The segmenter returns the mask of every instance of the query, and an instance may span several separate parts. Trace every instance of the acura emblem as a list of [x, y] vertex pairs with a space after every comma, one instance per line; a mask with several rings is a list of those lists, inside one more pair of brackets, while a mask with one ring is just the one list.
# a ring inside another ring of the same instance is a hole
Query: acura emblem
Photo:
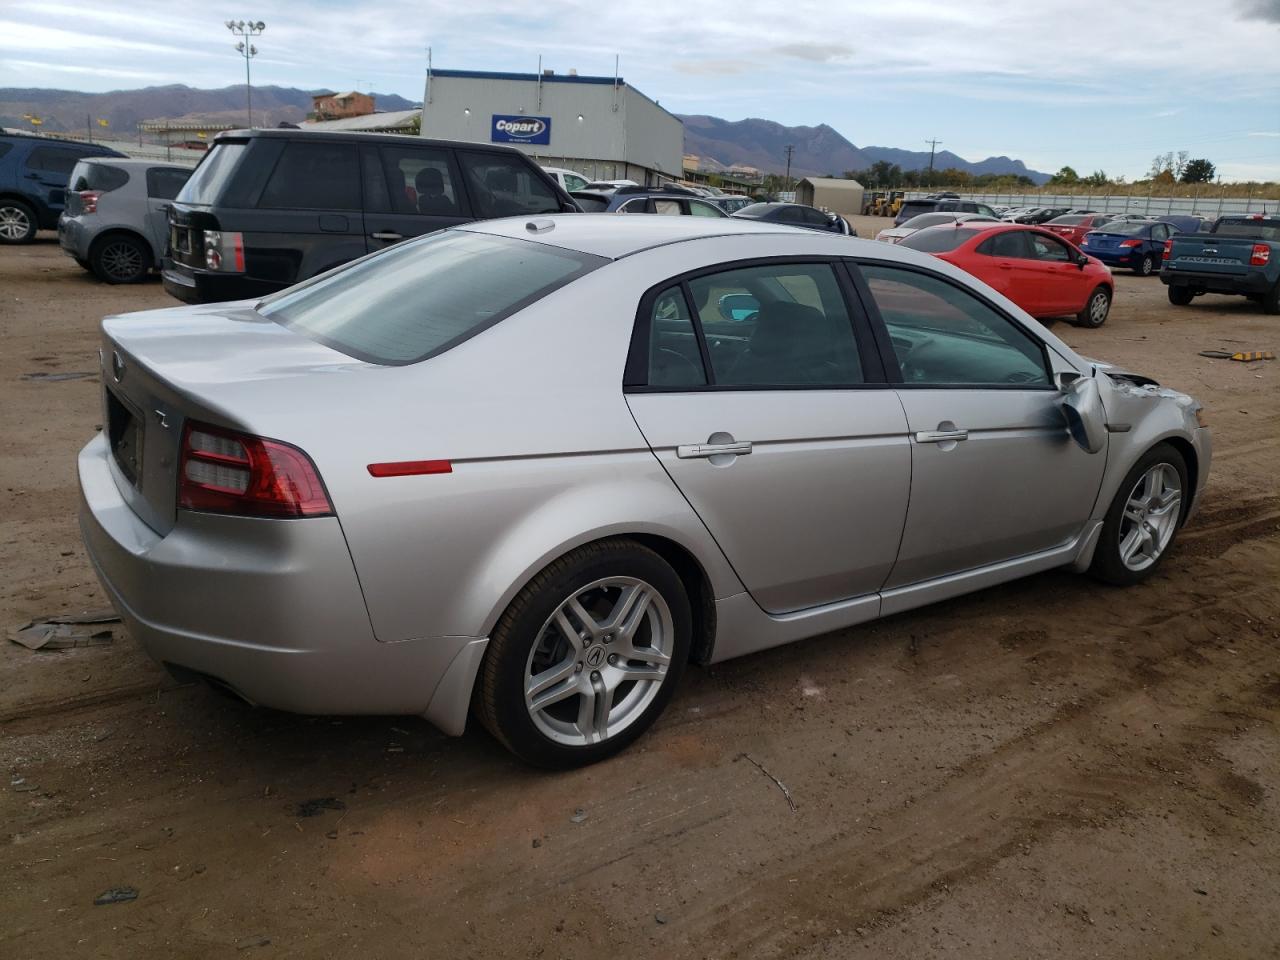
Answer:
[[125, 362], [118, 351], [112, 351], [111, 366], [113, 378], [116, 382], [120, 382], [125, 374], [126, 368]]

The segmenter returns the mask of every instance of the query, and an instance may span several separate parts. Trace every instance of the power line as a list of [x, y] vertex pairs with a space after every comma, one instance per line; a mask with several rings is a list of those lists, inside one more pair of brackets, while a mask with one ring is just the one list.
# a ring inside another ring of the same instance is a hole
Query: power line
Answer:
[[928, 172], [928, 179], [930, 186], [932, 182], [932, 176], [934, 168], [934, 161], [936, 148], [942, 141], [938, 139], [931, 139], [924, 141], [930, 144], [931, 148]]

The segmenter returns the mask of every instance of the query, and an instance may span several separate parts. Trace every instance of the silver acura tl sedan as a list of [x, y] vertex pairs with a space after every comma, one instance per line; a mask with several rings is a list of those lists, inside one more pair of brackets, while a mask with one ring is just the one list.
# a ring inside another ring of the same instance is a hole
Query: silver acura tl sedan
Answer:
[[635, 740], [662, 711], [688, 662], [710, 663], [871, 620], [1047, 569], [1065, 566], [1122, 585], [1151, 576], [1201, 498], [1212, 451], [1200, 404], [1149, 379], [1080, 356], [1008, 300], [946, 262], [895, 246], [744, 220], [570, 215], [472, 224], [402, 244], [260, 301], [178, 308], [106, 318], [102, 324], [104, 428], [79, 454], [83, 540], [110, 598], [146, 651], [180, 677], [205, 677], [254, 703], [297, 712], [421, 714], [448, 734], [461, 734], [470, 712], [525, 761], [560, 768], [599, 760]]

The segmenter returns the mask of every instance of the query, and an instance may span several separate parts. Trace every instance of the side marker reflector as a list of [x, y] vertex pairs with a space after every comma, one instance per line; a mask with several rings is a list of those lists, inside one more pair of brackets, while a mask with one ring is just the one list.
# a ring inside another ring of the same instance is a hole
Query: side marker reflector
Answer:
[[368, 464], [367, 468], [370, 475], [377, 478], [452, 473], [452, 462], [448, 460], [419, 460]]

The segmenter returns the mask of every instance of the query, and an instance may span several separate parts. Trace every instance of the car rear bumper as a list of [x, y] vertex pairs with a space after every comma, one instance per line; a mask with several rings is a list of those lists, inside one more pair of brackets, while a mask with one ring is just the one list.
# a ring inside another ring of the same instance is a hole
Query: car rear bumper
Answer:
[[107, 439], [100, 433], [80, 452], [78, 466], [81, 493], [80, 528], [88, 555], [113, 607], [148, 654], [180, 677], [196, 674], [218, 682], [253, 704], [307, 714], [423, 714], [447, 733], [462, 733], [470, 690], [486, 641], [467, 637], [442, 637], [383, 644], [375, 639], [346, 542], [337, 517], [271, 520], [181, 512], [173, 529], [163, 538], [142, 522], [120, 494], [109, 466]]
[[75, 218], [63, 216], [58, 220], [57, 231], [60, 247], [69, 255], [82, 260], [88, 259], [92, 238], [89, 231]]
[[1220, 274], [1183, 270], [1166, 264], [1160, 274], [1162, 282], [1167, 285], [1185, 286], [1208, 292], [1232, 294], [1261, 294], [1269, 291], [1273, 283], [1262, 271], [1255, 271], [1238, 275]]
[[196, 304], [247, 299], [265, 296], [282, 289], [287, 285], [260, 280], [240, 274], [226, 274], [192, 268], [166, 258], [162, 272], [162, 282], [166, 292], [178, 299], [188, 303]]
[[1087, 249], [1081, 248], [1089, 255], [1109, 266], [1118, 266], [1127, 267], [1134, 266], [1141, 262], [1143, 254], [1129, 250], [1121, 251], [1101, 251], [1091, 248]]

